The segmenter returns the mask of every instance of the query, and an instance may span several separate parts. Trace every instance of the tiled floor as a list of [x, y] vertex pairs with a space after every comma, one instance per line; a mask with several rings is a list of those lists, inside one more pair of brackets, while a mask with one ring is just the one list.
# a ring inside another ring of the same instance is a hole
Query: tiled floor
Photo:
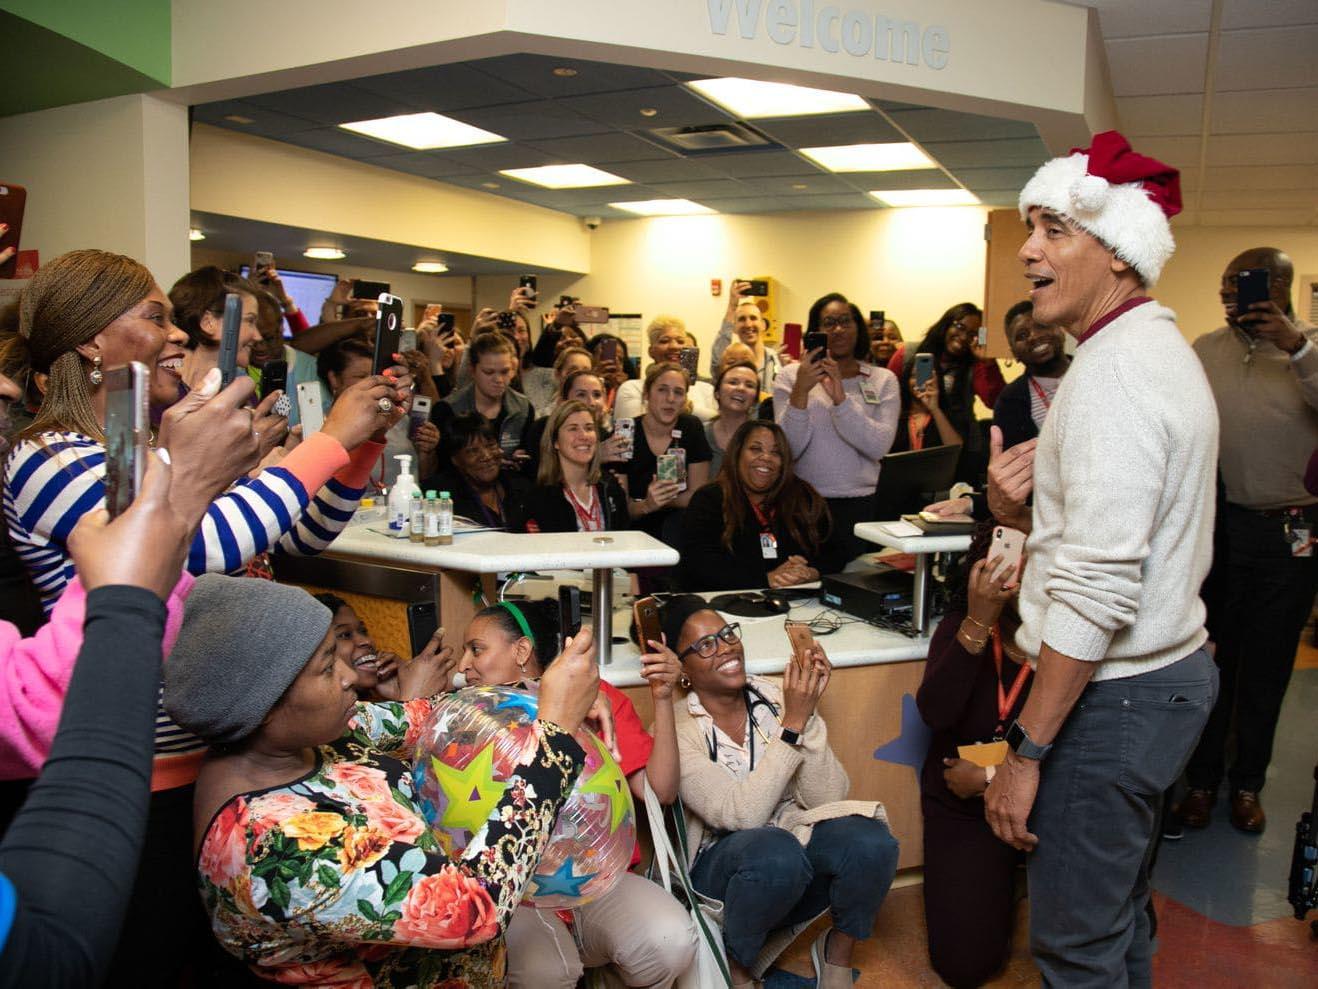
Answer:
[[[1163, 846], [1154, 876], [1160, 927], [1155, 964], [1155, 985], [1161, 989], [1206, 989], [1249, 986], [1264, 989], [1313, 989], [1318, 986], [1318, 940], [1311, 939], [1308, 924], [1294, 920], [1284, 898], [1296, 819], [1312, 800], [1314, 763], [1318, 755], [1318, 648], [1302, 646], [1279, 728], [1276, 753], [1262, 801], [1269, 815], [1269, 829], [1260, 837], [1234, 832], [1221, 812], [1210, 828]], [[861, 972], [859, 989], [901, 989], [943, 986], [929, 966], [926, 949], [921, 886], [915, 883], [893, 891], [886, 900], [873, 938], [859, 946], [854, 963]], [[1020, 904], [1011, 960], [1006, 970], [988, 986], [1000, 989], [1038, 985], [1038, 974], [1030, 960], [1026, 944], [1027, 903]], [[813, 975], [808, 952], [815, 930], [801, 936], [781, 961], [782, 968], [803, 975]]]

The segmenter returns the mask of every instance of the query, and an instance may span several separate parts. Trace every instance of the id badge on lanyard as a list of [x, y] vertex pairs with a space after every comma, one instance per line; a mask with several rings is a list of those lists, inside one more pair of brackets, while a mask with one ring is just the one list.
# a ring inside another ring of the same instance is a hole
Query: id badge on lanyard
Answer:
[[759, 537], [761, 550], [763, 559], [768, 560], [776, 560], [778, 556], [778, 546], [776, 535], [772, 532], [761, 532]]

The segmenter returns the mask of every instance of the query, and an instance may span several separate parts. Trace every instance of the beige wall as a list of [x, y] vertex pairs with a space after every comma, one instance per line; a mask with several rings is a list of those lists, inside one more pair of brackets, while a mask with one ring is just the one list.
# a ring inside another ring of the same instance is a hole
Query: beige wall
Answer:
[[1177, 249], [1153, 294], [1177, 313], [1179, 325], [1186, 336], [1192, 338], [1225, 324], [1217, 294], [1223, 269], [1234, 256], [1248, 248], [1266, 246], [1281, 248], [1289, 253], [1294, 263], [1297, 280], [1305, 275], [1318, 275], [1318, 229], [1311, 227], [1191, 227], [1179, 228], [1174, 225]]

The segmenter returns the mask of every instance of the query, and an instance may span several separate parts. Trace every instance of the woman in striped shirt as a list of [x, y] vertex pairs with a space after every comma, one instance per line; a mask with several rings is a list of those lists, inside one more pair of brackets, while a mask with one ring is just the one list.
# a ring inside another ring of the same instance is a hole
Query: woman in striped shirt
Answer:
[[[65, 542], [82, 515], [103, 507], [105, 466], [103, 370], [137, 360], [149, 369], [149, 396], [153, 411], [168, 408], [178, 400], [184, 336], [172, 323], [170, 303], [146, 268], [132, 259], [96, 250], [72, 251], [43, 266], [22, 294], [18, 335], [5, 344], [5, 365], [25, 364], [47, 376], [40, 410], [11, 453], [5, 468], [4, 511], [13, 545], [30, 572], [48, 615], [75, 571]], [[382, 447], [379, 435], [405, 413], [411, 380], [397, 367], [393, 379], [369, 377], [335, 403], [322, 429], [253, 477], [243, 476], [208, 508], [190, 549], [187, 568], [193, 573], [237, 571], [255, 556], [275, 548], [301, 556], [322, 551], [350, 519]], [[150, 830], [162, 839], [143, 860], [138, 889], [115, 970], [127, 982], [145, 984], [164, 977], [172, 958], [180, 964], [190, 949], [185, 925], [196, 913], [190, 875], [188, 836], [192, 787], [205, 745], [173, 724], [162, 711], [158, 716]]]

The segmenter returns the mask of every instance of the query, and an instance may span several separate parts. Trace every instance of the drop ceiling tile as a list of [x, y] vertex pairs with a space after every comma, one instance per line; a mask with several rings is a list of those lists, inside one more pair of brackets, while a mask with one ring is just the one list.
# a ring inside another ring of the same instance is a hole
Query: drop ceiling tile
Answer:
[[1201, 93], [1118, 98], [1116, 102], [1122, 133], [1129, 137], [1197, 135], [1201, 132], [1203, 97]]
[[1105, 39], [1191, 32], [1206, 32], [1210, 27], [1212, 0], [1166, 0], [1160, 3], [1150, 3], [1139, 0], [1061, 0], [1069, 5], [1096, 8], [1099, 12], [1101, 31]]
[[582, 189], [547, 190], [526, 186], [519, 189], [514, 189], [519, 183], [514, 182], [503, 186], [500, 191], [515, 191], [519, 197], [551, 208], [562, 209], [578, 206], [597, 206], [613, 202], [641, 201], [659, 198], [668, 198], [652, 187], [629, 185]]
[[959, 181], [972, 190], [1020, 190], [1034, 174], [1035, 168], [1025, 168], [958, 168], [953, 173]]
[[1318, 208], [1318, 187], [1308, 189], [1288, 189], [1249, 191], [1223, 191], [1204, 194], [1200, 203], [1201, 208], [1219, 210], [1297, 208], [1306, 211]]
[[[478, 60], [471, 64], [481, 71], [545, 98], [579, 95], [668, 85], [671, 80], [663, 73], [645, 68], [575, 59], [528, 54], [516, 54]], [[577, 69], [577, 75], [565, 78], [553, 75], [553, 69], [560, 66]]]
[[494, 172], [502, 169], [530, 167], [554, 163], [563, 163], [560, 158], [524, 144], [502, 143], [436, 152], [454, 161], [481, 171]]
[[941, 170], [935, 169], [896, 171], [845, 173], [839, 176], [853, 187], [862, 191], [877, 190], [938, 189], [955, 188], [955, 183]]
[[1120, 97], [1202, 92], [1207, 58], [1208, 37], [1207, 33], [1109, 41], [1106, 46], [1114, 96]]
[[1223, 30], [1251, 28], [1264, 24], [1271, 26], [1318, 24], [1318, 6], [1311, 0], [1224, 0], [1221, 26]]
[[1038, 132], [1034, 125], [1028, 122], [939, 109], [921, 109], [893, 112], [891, 116], [894, 122], [919, 142], [946, 141], [988, 140], [1019, 138], [1038, 138]]
[[983, 205], [998, 208], [1016, 208], [1018, 204], [1018, 195], [1016, 191], [1010, 190], [993, 190], [983, 191], [973, 190]]
[[609, 170], [634, 182], [672, 182], [690, 180], [709, 179], [726, 177], [723, 172], [697, 159], [670, 156], [666, 158], [649, 161], [620, 162], [611, 166]]
[[[323, 125], [315, 121], [289, 115], [239, 100], [234, 100], [198, 105], [192, 108], [193, 118], [198, 121], [232, 129], [242, 132], [267, 137], [277, 138], [289, 133], [317, 128]], [[252, 120], [251, 124], [240, 124], [224, 119], [231, 114]]]
[[1318, 85], [1318, 59], [1314, 54], [1318, 46], [1318, 24], [1306, 26], [1222, 32], [1215, 74], [1215, 89], [1220, 92], [1313, 86]]
[[1318, 130], [1318, 87], [1305, 88], [1217, 93], [1213, 100], [1211, 134], [1232, 134]]
[[285, 135], [281, 140], [304, 147], [357, 160], [365, 160], [398, 154], [401, 150], [399, 146], [369, 139], [335, 127], [301, 131]]
[[513, 140], [530, 141], [603, 133], [610, 130], [609, 126], [564, 109], [552, 101], [541, 100], [529, 102], [489, 107], [455, 110], [450, 115], [454, 118]]
[[429, 178], [443, 178], [460, 175], [474, 174], [479, 170], [455, 160], [447, 153], [421, 151], [402, 154], [394, 154], [371, 159], [371, 164]]
[[606, 164], [617, 162], [672, 159], [671, 153], [649, 142], [625, 133], [606, 133], [594, 135], [562, 138], [546, 141], [529, 141], [526, 146], [539, 150], [565, 162], [580, 162], [590, 164]]
[[[559, 99], [555, 101], [558, 105], [606, 124], [626, 130], [637, 130], [643, 128], [696, 126], [729, 122], [731, 118], [718, 108], [692, 94], [690, 90], [678, 85], [665, 86], [595, 94]], [[659, 111], [656, 115], [648, 117], [640, 113], [642, 107]]]
[[1206, 168], [1201, 187], [1207, 192], [1246, 190], [1291, 189], [1305, 189], [1318, 187], [1318, 167], [1310, 165], [1296, 165], [1272, 167], [1234, 165]]
[[468, 63], [458, 63], [374, 76], [352, 81], [354, 87], [380, 96], [417, 107], [443, 113], [451, 110], [535, 100], [535, 94], [515, 86], [500, 78], [481, 72]]
[[917, 110], [926, 108], [920, 105], [888, 100], [868, 100], [872, 105], [879, 109], [886, 111]]
[[[755, 195], [768, 196], [778, 195], [787, 196], [812, 196], [826, 194], [850, 194], [856, 191], [855, 185], [839, 176], [816, 173], [808, 175], [763, 177], [742, 179], [740, 184]], [[807, 189], [796, 189], [796, 185], [805, 185]]]
[[[653, 184], [653, 188], [659, 192], [661, 198], [684, 198], [701, 201], [707, 198], [734, 198], [746, 195], [749, 190], [741, 183], [731, 179], [715, 179], [669, 183]], [[637, 199], [645, 197], [627, 197], [633, 199]]]
[[1318, 131], [1293, 134], [1270, 134], [1211, 136], [1208, 143], [1207, 164], [1212, 165], [1290, 165], [1318, 163]]
[[925, 142], [923, 146], [939, 163], [952, 170], [963, 167], [1036, 166], [1051, 157], [1040, 139], [1036, 138], [1021, 139], [950, 142]]
[[1196, 136], [1178, 136], [1174, 137], [1142, 137], [1135, 147], [1140, 153], [1154, 157], [1177, 168], [1198, 164], [1200, 156], [1200, 138]]
[[743, 151], [715, 154], [703, 154], [698, 157], [699, 162], [709, 166], [730, 177], [790, 175], [803, 174], [813, 166], [802, 157], [787, 151]]
[[878, 209], [883, 208], [877, 201], [863, 194], [858, 193], [853, 195], [833, 195], [814, 198], [788, 197], [754, 197], [708, 201], [703, 204], [722, 213], [743, 214], [754, 214], [793, 211], [848, 209]]
[[386, 117], [414, 112], [416, 108], [409, 103], [363, 90], [346, 83], [334, 83], [248, 97], [247, 102], [296, 117], [300, 117], [323, 124], [334, 124]]
[[804, 117], [767, 119], [752, 121], [753, 125], [784, 145], [796, 148], [868, 143], [889, 143], [904, 142], [905, 138], [876, 112], [862, 111], [853, 113], [830, 114]]
[[1197, 213], [1199, 224], [1207, 226], [1291, 226], [1312, 222], [1312, 217], [1298, 216], [1293, 210], [1220, 210], [1202, 209]]

